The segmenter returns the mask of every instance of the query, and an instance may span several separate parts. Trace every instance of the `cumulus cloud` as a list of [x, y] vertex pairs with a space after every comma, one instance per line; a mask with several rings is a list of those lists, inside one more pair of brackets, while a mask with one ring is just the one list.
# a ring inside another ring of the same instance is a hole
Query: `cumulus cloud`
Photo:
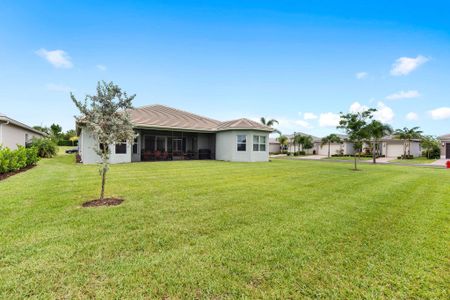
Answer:
[[95, 66], [97, 67], [96, 68], [101, 71], [106, 71], [107, 69], [107, 67], [105, 65], [99, 64]]
[[410, 121], [417, 121], [419, 118], [417, 113], [413, 112], [410, 112], [406, 114], [406, 119]]
[[413, 90], [405, 91], [402, 90], [402, 91], [397, 92], [387, 96], [386, 99], [391, 100], [407, 99], [416, 98], [421, 96], [419, 92], [417, 90]]
[[40, 49], [36, 51], [37, 56], [38, 55], [46, 60], [56, 68], [72, 68], [73, 66], [70, 56], [64, 51], [62, 50], [53, 50], [49, 51], [45, 49]]
[[[384, 104], [383, 102], [378, 102], [376, 107], [377, 111], [373, 113], [375, 119], [385, 123], [389, 123], [393, 120], [395, 115], [392, 109]], [[355, 102], [351, 104], [349, 108], [349, 112], [354, 113], [362, 112], [367, 110], [370, 108], [369, 107], [358, 102]]]
[[60, 84], [59, 84], [50, 83], [46, 85], [46, 89], [49, 91], [54, 92], [64, 92], [69, 93], [70, 91], [74, 91], [74, 89], [72, 89], [68, 86]]
[[418, 56], [414, 58], [410, 57], [402, 57], [398, 58], [392, 66], [391, 72], [390, 72], [392, 76], [402, 76], [407, 75], [422, 65], [429, 61], [429, 58], [426, 57], [421, 55], [418, 55]]
[[443, 107], [439, 108], [429, 111], [429, 113], [434, 120], [439, 120], [450, 119], [450, 107]]
[[303, 116], [304, 120], [314, 120], [318, 118], [318, 116], [316, 114], [308, 112], [305, 112]]
[[359, 103], [360, 102], [355, 102], [350, 105], [349, 112], [354, 113], [362, 112], [368, 109], [368, 107]]
[[382, 102], [378, 102], [377, 107], [377, 111], [372, 115], [374, 115], [374, 119], [378, 120], [384, 123], [389, 123], [393, 121], [395, 115], [393, 110]]
[[321, 113], [319, 117], [319, 126], [322, 127], [335, 127], [339, 125], [340, 117], [340, 116], [341, 115], [330, 112], [326, 112], [328, 113]]
[[355, 74], [355, 76], [356, 78], [362, 80], [360, 79], [364, 79], [367, 78], [369, 74], [366, 72], [359, 72]]

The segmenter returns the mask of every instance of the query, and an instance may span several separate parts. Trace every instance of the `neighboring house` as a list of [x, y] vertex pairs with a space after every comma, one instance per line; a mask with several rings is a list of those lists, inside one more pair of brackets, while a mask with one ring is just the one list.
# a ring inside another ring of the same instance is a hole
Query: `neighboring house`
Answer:
[[448, 159], [450, 159], [450, 134], [446, 134], [448, 135], [444, 135], [438, 138], [441, 142], [441, 158]]
[[[269, 135], [274, 129], [245, 118], [224, 122], [219, 121], [161, 105], [151, 105], [129, 110], [132, 123], [137, 136], [134, 141], [109, 146], [111, 150], [110, 163], [122, 163], [142, 161], [196, 159], [212, 159], [228, 161], [240, 161], [245, 162], [268, 161], [269, 157]], [[79, 136], [79, 152], [82, 162], [88, 164], [100, 162], [100, 158], [94, 150], [99, 148], [97, 141], [86, 129], [83, 124], [77, 123], [77, 132]]]
[[[333, 155], [352, 155], [355, 153], [354, 144], [346, 139], [349, 138], [345, 135], [340, 134], [336, 134], [341, 138], [342, 142], [343, 143], [331, 143], [330, 148], [330, 154]], [[319, 137], [314, 143], [314, 149], [316, 150], [316, 154], [322, 155], [323, 156], [327, 156], [328, 154], [328, 144], [326, 144], [322, 145], [321, 139]]]
[[276, 138], [269, 138], [269, 153], [280, 153], [282, 151], [281, 146], [281, 145]]
[[303, 149], [302, 145], [297, 144], [299, 143], [294, 142], [294, 134], [288, 135], [287, 136], [288, 140], [288, 144], [287, 148], [289, 152], [305, 151], [307, 155], [308, 154], [311, 154], [318, 153], [318, 150], [315, 143], [320, 140], [320, 138], [301, 132], [297, 132], [296, 131], [295, 136], [311, 136], [313, 140], [313, 148], [309, 149]]
[[18, 145], [24, 146], [28, 143], [31, 142], [32, 138], [40, 138], [46, 136], [46, 134], [34, 129], [33, 128], [13, 119], [10, 118], [0, 113], [0, 146], [9, 148], [13, 150], [17, 148]]
[[[404, 147], [404, 141], [397, 138], [392, 135], [390, 136], [386, 136], [381, 139], [376, 146], [376, 150], [379, 155], [384, 156], [390, 158], [395, 158], [399, 157], [403, 155], [405, 150]], [[411, 148], [409, 153], [415, 157], [420, 157], [422, 154], [421, 143], [420, 145], [421, 139], [412, 139], [410, 145]], [[371, 154], [372, 149], [372, 145], [364, 142], [363, 148], [363, 152], [370, 152]], [[408, 155], [408, 142], [406, 148], [406, 152]]]

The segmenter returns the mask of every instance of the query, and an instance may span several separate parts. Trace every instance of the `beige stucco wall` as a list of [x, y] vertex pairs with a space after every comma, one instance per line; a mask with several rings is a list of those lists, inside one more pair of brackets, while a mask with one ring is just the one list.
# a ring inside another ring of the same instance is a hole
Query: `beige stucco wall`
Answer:
[[[216, 135], [216, 159], [219, 160], [229, 161], [244, 162], [248, 162], [269, 161], [269, 133], [256, 131], [238, 131], [235, 130], [231, 131], [218, 132]], [[266, 136], [266, 151], [253, 151], [253, 136], [255, 135]], [[237, 135], [246, 135], [247, 142], [246, 145], [246, 151], [237, 151]]]
[[[17, 149], [17, 145], [25, 146], [26, 142], [30, 142], [34, 137], [41, 138], [42, 136], [30, 130], [23, 128], [10, 124], [2, 123], [0, 126], [0, 144], [3, 147], [7, 147], [13, 150]], [[28, 135], [28, 141], [26, 141], [26, 135]]]
[[450, 140], [441, 140], [441, 158], [445, 159], [447, 159], [445, 158], [450, 159], [450, 157], [446, 157], [447, 146], [448, 147], [450, 147]]
[[[82, 128], [79, 140], [79, 153], [81, 157], [84, 164], [93, 164], [101, 162], [101, 158], [97, 154], [94, 149], [97, 149], [99, 146], [96, 140], [86, 129]], [[114, 164], [119, 163], [127, 163], [131, 162], [132, 147], [131, 143], [127, 143], [127, 150], [125, 154], [115, 154], [115, 145], [110, 145], [109, 147], [111, 150], [110, 163]]]

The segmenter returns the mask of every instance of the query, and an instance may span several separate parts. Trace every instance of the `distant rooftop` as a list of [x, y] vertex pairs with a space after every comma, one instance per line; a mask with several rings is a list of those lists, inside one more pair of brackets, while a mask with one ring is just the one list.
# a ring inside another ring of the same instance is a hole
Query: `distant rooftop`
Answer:
[[43, 136], [47, 135], [46, 134], [31, 127], [25, 124], [13, 119], [8, 117], [5, 115], [1, 113], [0, 114], [0, 124], [3, 123], [12, 124], [18, 127], [23, 128], [41, 135]]

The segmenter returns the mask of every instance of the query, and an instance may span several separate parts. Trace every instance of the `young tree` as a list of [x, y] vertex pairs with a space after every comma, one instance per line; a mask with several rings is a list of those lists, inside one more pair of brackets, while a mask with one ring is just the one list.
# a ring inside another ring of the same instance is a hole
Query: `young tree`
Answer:
[[334, 143], [342, 143], [342, 141], [340, 137], [338, 135], [334, 134], [331, 134], [321, 139], [321, 147], [325, 146], [323, 145], [328, 145], [328, 158], [332, 157], [331, 156], [331, 144]]
[[[339, 126], [336, 128], [344, 129], [346, 132], [350, 141], [354, 143], [355, 146], [359, 146], [362, 145], [363, 141], [368, 138], [368, 131], [366, 127], [368, 120], [373, 119], [373, 113], [377, 110], [373, 109], [369, 109], [361, 112], [342, 114], [341, 112]], [[354, 159], [354, 171], [358, 170], [357, 167], [357, 157], [355, 154]]]
[[61, 139], [63, 134], [62, 131], [62, 127], [60, 125], [56, 124], [52, 124], [50, 127], [50, 133], [51, 137], [55, 142], [59, 142]]
[[377, 150], [375, 146], [379, 144], [379, 140], [385, 136], [388, 135], [392, 134], [393, 130], [391, 126], [387, 124], [384, 124], [377, 120], [372, 120], [372, 122], [368, 124], [366, 128], [368, 132], [369, 141], [371, 142], [372, 146], [373, 163], [376, 164]]
[[74, 103], [82, 115], [76, 118], [78, 123], [85, 127], [92, 135], [96, 139], [97, 143], [100, 147], [94, 149], [101, 159], [100, 174], [102, 178], [101, 187], [100, 200], [104, 200], [104, 195], [106, 178], [106, 174], [109, 169], [109, 164], [110, 152], [109, 145], [133, 140], [135, 136], [130, 118], [128, 114], [127, 110], [132, 108], [132, 101], [136, 95], [129, 96], [117, 85], [112, 82], [107, 83], [103, 81], [98, 83], [97, 88], [97, 95], [86, 95], [84, 102], [78, 101], [71, 92], [71, 98]]

